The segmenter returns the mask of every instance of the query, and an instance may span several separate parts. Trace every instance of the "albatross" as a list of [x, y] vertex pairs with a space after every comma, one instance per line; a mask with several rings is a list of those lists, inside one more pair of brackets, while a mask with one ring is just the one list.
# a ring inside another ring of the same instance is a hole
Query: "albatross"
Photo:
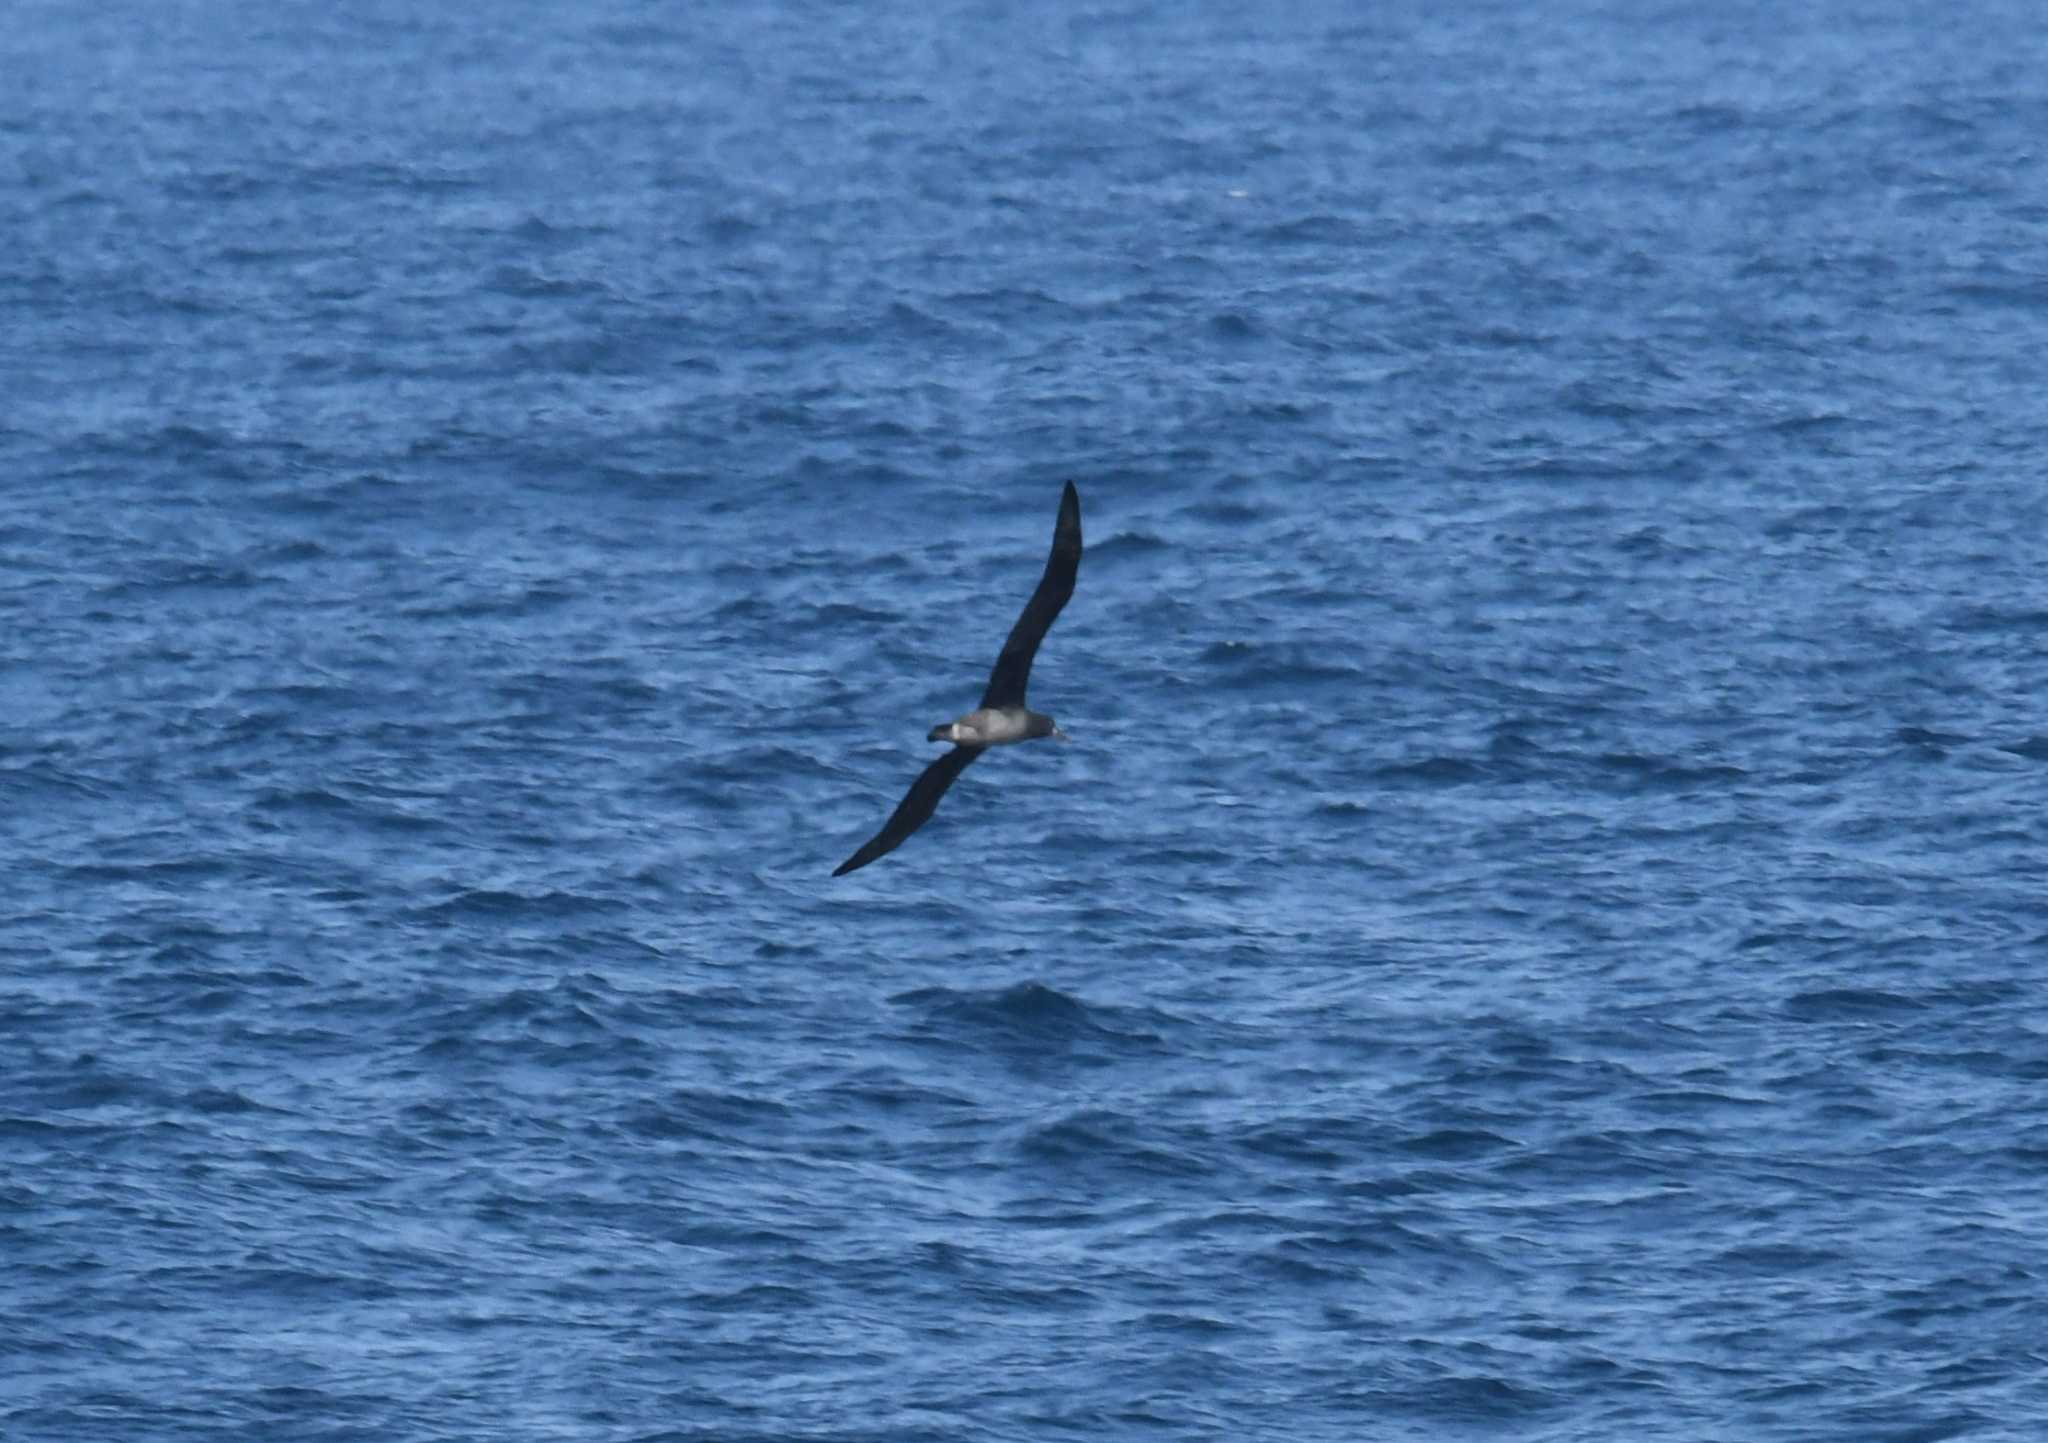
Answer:
[[1073, 591], [1082, 550], [1079, 498], [1071, 480], [1064, 488], [1049, 558], [1042, 577], [1000, 651], [978, 708], [954, 721], [931, 728], [927, 741], [950, 741], [954, 745], [925, 768], [880, 830], [832, 873], [838, 877], [864, 866], [895, 849], [930, 818], [943, 795], [966, 768], [991, 746], [1011, 744], [1049, 736], [1068, 740], [1051, 716], [1032, 711], [1025, 704], [1030, 669], [1038, 648]]

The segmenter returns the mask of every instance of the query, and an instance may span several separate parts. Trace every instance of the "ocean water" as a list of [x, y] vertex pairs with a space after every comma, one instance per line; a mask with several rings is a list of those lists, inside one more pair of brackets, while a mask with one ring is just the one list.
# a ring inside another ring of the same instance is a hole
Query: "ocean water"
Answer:
[[[2036, 1440], [2048, 1435], [2048, 727], [2047, 32], [2031, 4], [1130, 4], [108, 4], [15, 0], [0, 47], [0, 1439], [16, 1440], [1672, 1440]], [[1031, 689], [1076, 740], [989, 755], [896, 854], [834, 880], [932, 752], [924, 731], [968, 708], [1041, 565], [1065, 478], [1078, 481], [1089, 550]]]

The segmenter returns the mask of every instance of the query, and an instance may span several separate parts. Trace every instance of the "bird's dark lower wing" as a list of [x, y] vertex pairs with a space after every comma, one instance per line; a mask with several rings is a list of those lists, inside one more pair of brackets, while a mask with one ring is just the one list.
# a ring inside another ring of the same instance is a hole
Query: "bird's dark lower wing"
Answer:
[[1048, 562], [1040, 582], [1006, 640], [994, 666], [981, 703], [983, 707], [1023, 707], [1030, 670], [1038, 646], [1073, 593], [1083, 547], [1078, 494], [1072, 480], [1065, 485]]
[[985, 747], [956, 746], [933, 761], [919, 776], [880, 831], [834, 871], [835, 878], [860, 868], [893, 850], [930, 819], [942, 795]]

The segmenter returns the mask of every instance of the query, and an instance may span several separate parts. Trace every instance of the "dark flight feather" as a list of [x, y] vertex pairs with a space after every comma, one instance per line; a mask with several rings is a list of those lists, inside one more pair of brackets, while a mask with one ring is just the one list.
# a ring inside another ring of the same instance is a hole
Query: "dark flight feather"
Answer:
[[986, 748], [975, 746], [957, 746], [942, 754], [925, 768], [879, 832], [833, 872], [834, 877], [840, 876], [862, 867], [895, 849], [931, 817], [940, 799], [957, 778]]
[[1048, 563], [1037, 587], [1006, 640], [992, 671], [980, 705], [985, 708], [1024, 707], [1030, 669], [1038, 648], [1074, 590], [1082, 546], [1078, 493], [1072, 481], [1065, 484]]

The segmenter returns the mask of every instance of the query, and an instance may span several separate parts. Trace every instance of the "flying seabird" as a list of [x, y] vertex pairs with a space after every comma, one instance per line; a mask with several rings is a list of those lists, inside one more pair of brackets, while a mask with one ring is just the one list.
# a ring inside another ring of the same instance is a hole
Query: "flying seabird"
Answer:
[[1082, 550], [1079, 499], [1073, 482], [1065, 484], [1048, 563], [1040, 582], [1011, 631], [995, 663], [978, 709], [930, 731], [927, 740], [955, 743], [922, 772], [880, 831], [835, 870], [833, 876], [848, 874], [895, 849], [930, 818], [945, 792], [967, 767], [988, 748], [1049, 736], [1068, 740], [1050, 716], [1029, 710], [1025, 703], [1029, 672], [1037, 649], [1073, 591]]

